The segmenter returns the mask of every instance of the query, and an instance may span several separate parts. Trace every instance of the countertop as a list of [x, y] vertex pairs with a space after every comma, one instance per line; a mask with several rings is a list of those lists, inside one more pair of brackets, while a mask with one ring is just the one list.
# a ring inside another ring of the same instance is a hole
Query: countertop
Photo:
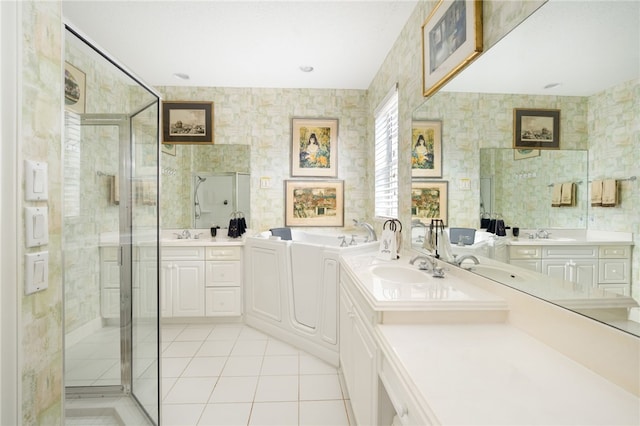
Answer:
[[416, 398], [434, 414], [442, 425], [558, 425], [562, 424], [583, 425], [640, 425], [640, 399], [514, 327], [507, 324], [419, 325], [388, 325], [380, 324], [375, 330], [377, 340], [385, 356], [403, 378]]

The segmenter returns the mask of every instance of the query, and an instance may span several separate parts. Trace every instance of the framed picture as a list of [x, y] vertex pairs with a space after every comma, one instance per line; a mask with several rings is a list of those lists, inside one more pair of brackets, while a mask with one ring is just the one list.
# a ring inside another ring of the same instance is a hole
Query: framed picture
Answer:
[[520, 149], [560, 149], [560, 110], [542, 109], [514, 109], [514, 139], [513, 148]]
[[169, 155], [176, 156], [176, 149], [177, 149], [175, 144], [167, 144], [163, 143], [162, 146], [162, 152], [167, 154]]
[[411, 161], [412, 177], [442, 177], [442, 121], [412, 121], [412, 156]]
[[338, 131], [338, 119], [322, 119], [292, 118], [291, 160], [291, 176], [308, 177], [337, 177]]
[[443, 220], [444, 225], [448, 226], [448, 181], [413, 181], [411, 193], [411, 208], [412, 220], [417, 219], [424, 223], [429, 224], [432, 219], [439, 219]]
[[86, 80], [86, 74], [69, 63], [65, 61], [65, 109], [82, 115], [85, 111]]
[[475, 59], [483, 51], [482, 0], [440, 0], [422, 25], [422, 55], [423, 77], [423, 96], [430, 96]]
[[518, 160], [535, 157], [540, 156], [540, 150], [534, 149], [514, 149], [514, 160]]
[[214, 132], [213, 121], [214, 113], [213, 102], [187, 101], [189, 102], [162, 102], [162, 109], [163, 131], [163, 143], [182, 144], [214, 144], [213, 130]]
[[344, 222], [344, 181], [302, 180], [285, 180], [285, 226], [324, 227], [322, 226], [342, 227]]

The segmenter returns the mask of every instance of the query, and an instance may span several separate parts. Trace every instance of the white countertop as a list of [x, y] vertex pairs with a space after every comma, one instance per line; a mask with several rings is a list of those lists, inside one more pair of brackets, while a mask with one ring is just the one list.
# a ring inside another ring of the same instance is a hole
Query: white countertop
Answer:
[[377, 325], [376, 337], [385, 355], [407, 382], [415, 396], [436, 415], [442, 425], [640, 425], [640, 399], [512, 326], [505, 324], [464, 324], [460, 325]]
[[445, 272], [445, 278], [435, 278], [427, 272], [421, 272], [423, 278], [420, 282], [402, 283], [383, 279], [375, 275], [372, 271], [373, 267], [382, 265], [404, 267], [417, 271], [419, 266], [408, 264], [412, 254], [402, 252], [399, 260], [382, 260], [377, 258], [377, 251], [363, 254], [349, 255], [343, 255], [340, 260], [345, 266], [345, 271], [353, 276], [353, 280], [374, 310], [378, 311], [393, 310], [491, 310], [495, 309], [504, 310], [507, 306], [503, 299], [493, 294], [468, 283], [464, 280]]
[[560, 245], [564, 246], [579, 245], [633, 245], [633, 237], [631, 233], [623, 232], [596, 231], [588, 230], [554, 229], [547, 229], [550, 233], [549, 238], [528, 238], [528, 234], [537, 232], [534, 230], [521, 230], [518, 238], [508, 237], [504, 237], [508, 245], [538, 245], [543, 246]]

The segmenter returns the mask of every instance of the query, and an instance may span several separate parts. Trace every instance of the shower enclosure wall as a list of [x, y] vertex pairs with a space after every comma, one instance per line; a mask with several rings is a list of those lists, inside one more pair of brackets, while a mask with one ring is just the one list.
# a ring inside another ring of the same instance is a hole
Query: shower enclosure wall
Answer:
[[193, 228], [208, 228], [214, 226], [227, 227], [231, 216], [235, 213], [244, 215], [246, 222], [250, 223], [249, 213], [250, 207], [250, 176], [246, 173], [218, 173], [202, 172], [193, 174], [192, 186]]
[[[140, 417], [134, 421], [159, 424], [158, 261], [159, 257], [158, 194], [158, 160], [159, 97], [67, 26], [65, 37], [65, 121], [63, 189], [64, 196], [63, 251], [65, 348], [64, 372], [67, 406], [74, 405], [80, 399], [92, 401], [89, 397], [100, 397], [100, 407], [108, 400], [120, 405], [125, 399], [139, 409]], [[67, 417], [74, 411], [67, 409]]]

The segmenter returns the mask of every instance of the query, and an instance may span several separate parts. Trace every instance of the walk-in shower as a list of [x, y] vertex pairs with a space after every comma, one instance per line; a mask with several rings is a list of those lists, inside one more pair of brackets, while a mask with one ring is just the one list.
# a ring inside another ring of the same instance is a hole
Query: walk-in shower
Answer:
[[63, 152], [63, 254], [65, 347], [64, 351], [65, 409], [67, 417], [90, 413], [92, 408], [97, 407], [96, 415], [110, 414], [116, 423], [133, 424], [159, 424], [159, 397], [158, 244], [159, 227], [158, 212], [158, 161], [159, 97], [68, 26], [65, 35], [65, 114]]

